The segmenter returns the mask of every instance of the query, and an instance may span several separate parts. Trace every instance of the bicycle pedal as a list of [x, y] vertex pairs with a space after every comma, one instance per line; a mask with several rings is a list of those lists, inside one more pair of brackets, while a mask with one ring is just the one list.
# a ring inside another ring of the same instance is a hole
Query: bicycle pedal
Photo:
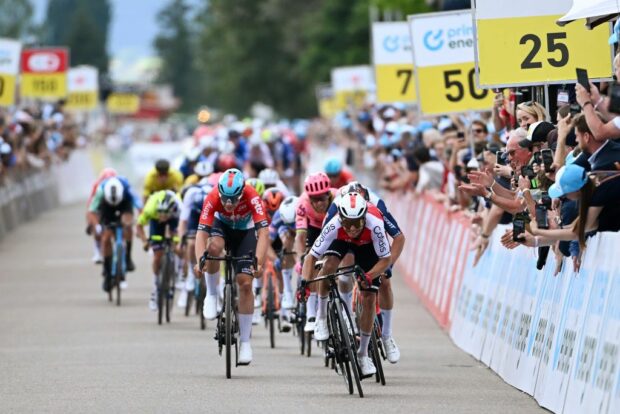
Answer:
[[238, 362], [235, 364], [238, 366], [247, 366], [251, 364], [251, 362], [244, 363]]
[[375, 374], [362, 375], [360, 371], [360, 380], [365, 380], [363, 379], [371, 378], [375, 376]]

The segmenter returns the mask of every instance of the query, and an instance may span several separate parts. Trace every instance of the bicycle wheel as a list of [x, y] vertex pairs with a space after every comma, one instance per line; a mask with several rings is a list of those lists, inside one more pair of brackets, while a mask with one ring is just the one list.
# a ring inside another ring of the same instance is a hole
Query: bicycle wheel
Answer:
[[192, 306], [194, 303], [194, 292], [187, 292], [187, 300], [185, 310], [185, 315], [187, 318], [190, 314], [192, 307]]
[[232, 286], [227, 284], [224, 288], [224, 295], [225, 317], [225, 348], [226, 370], [226, 377], [231, 379], [231, 360], [232, 356], [231, 351], [233, 330], [232, 317]]
[[171, 310], [173, 306], [173, 295], [172, 284], [174, 283], [175, 275], [175, 264], [174, 259], [171, 252], [169, 252], [167, 261], [168, 267], [167, 271], [165, 275], [164, 285], [164, 289], [166, 313], [166, 322], [170, 324], [170, 316]]
[[371, 335], [370, 346], [370, 356], [376, 368], [375, 378], [377, 383], [381, 383], [384, 387], [386, 384], [384, 373], [382, 365], [381, 356], [379, 352], [378, 340], [375, 329]]
[[363, 392], [361, 384], [361, 375], [359, 365], [357, 359], [357, 353], [355, 347], [355, 335], [352, 328], [353, 324], [346, 305], [337, 299], [338, 316], [340, 325], [343, 332], [343, 341], [348, 357], [358, 393], [361, 399], [363, 396]]
[[275, 321], [274, 323], [275, 315], [275, 303], [274, 292], [273, 279], [272, 275], [268, 275], [268, 285], [266, 313], [265, 317], [266, 317], [269, 326], [270, 344], [271, 348], [275, 348]]
[[328, 329], [330, 333], [327, 344], [327, 351], [331, 347], [333, 355], [333, 363], [335, 371], [340, 375], [342, 375], [349, 394], [353, 394], [354, 390], [353, 385], [353, 381], [344, 342], [344, 331], [340, 325], [337, 308], [336, 308], [331, 301], [328, 305]]
[[304, 332], [306, 347], [306, 353], [307, 357], [311, 357], [312, 345], [312, 336], [313, 336], [312, 332]]
[[206, 320], [204, 317], [202, 310], [204, 303], [206, 292], [206, 288], [205, 279], [203, 276], [198, 282], [198, 292], [196, 300], [196, 311], [199, 315], [200, 321], [200, 329], [205, 331], [206, 327]]
[[114, 283], [116, 292], [116, 305], [119, 306], [121, 305], [121, 292], [120, 283], [124, 278], [124, 265], [123, 267], [124, 249], [122, 243], [120, 244], [117, 243], [116, 250], [116, 263]]
[[157, 288], [157, 294], [158, 316], [158, 324], [161, 325], [163, 320], [164, 310], [165, 295], [167, 294], [165, 290], [164, 284], [165, 280], [165, 275], [167, 271], [168, 263], [168, 259], [167, 255], [162, 256], [162, 261], [159, 274], [158, 273]]

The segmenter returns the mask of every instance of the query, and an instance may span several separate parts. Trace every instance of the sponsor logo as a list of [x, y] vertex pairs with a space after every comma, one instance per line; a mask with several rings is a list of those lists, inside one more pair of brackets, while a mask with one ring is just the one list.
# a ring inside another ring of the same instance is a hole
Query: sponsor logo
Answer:
[[336, 227], [334, 223], [330, 223], [326, 226], [325, 226], [320, 235], [315, 242], [314, 246], [317, 247], [321, 245], [325, 240], [325, 239], [330, 232], [335, 231]]
[[409, 38], [408, 36], [387, 35], [383, 40], [382, 44], [385, 51], [389, 53], [393, 53], [398, 51], [398, 50], [402, 49], [409, 52], [411, 48]]
[[375, 226], [373, 229], [373, 233], [374, 233], [378, 240], [379, 252], [383, 253], [387, 251], [386, 242], [385, 238], [384, 233], [380, 226]]
[[256, 212], [260, 215], [264, 215], [264, 211], [263, 208], [262, 203], [259, 197], [255, 197], [251, 199], [251, 203], [254, 207]]
[[34, 72], [54, 72], [58, 70], [61, 65], [61, 59], [57, 55], [52, 53], [40, 52], [41, 53], [36, 53], [29, 56], [27, 64], [29, 69]]
[[426, 48], [431, 51], [437, 51], [441, 49], [444, 43], [442, 38], [443, 30], [440, 30], [436, 32], [432, 31], [434, 30], [429, 30], [424, 34], [423, 38], [423, 42]]
[[445, 45], [448, 49], [473, 48], [474, 39], [473, 38], [473, 26], [469, 25], [460, 25], [462, 26], [451, 27], [446, 29], [432, 30], [426, 32], [423, 37], [423, 44], [428, 50], [433, 52], [441, 50]]

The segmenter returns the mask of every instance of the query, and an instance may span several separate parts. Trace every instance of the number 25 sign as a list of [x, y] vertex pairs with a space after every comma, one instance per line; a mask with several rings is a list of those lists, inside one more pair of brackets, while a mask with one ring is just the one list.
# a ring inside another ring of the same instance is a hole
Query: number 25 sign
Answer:
[[479, 72], [479, 85], [485, 87], [497, 87], [551, 83], [563, 83], [576, 80], [575, 68], [586, 68], [591, 79], [609, 78], [612, 74], [611, 59], [611, 49], [607, 42], [610, 32], [609, 25], [602, 24], [593, 30], [586, 29], [582, 23], [577, 22], [561, 27], [555, 23], [571, 6], [571, 0], [522, 0], [518, 2], [511, 0], [475, 0], [475, 10], [477, 57], [476, 61]]

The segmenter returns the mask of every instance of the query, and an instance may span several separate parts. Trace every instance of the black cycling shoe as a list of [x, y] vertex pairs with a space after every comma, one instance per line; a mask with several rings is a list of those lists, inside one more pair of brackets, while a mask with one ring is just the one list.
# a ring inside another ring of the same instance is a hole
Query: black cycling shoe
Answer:
[[135, 266], [131, 258], [127, 258], [126, 265], [126, 271], [131, 272], [135, 271]]
[[102, 285], [102, 289], [107, 293], [111, 290], [110, 283], [110, 278], [104, 277], [103, 283]]

